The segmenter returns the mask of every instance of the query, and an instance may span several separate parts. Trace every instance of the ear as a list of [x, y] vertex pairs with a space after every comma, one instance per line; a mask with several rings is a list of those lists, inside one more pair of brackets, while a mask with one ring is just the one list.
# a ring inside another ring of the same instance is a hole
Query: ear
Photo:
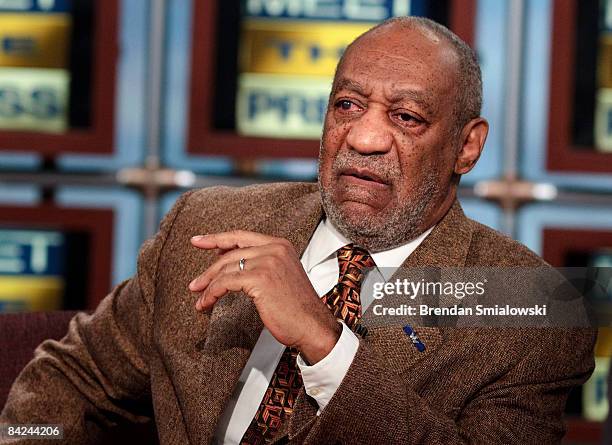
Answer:
[[454, 171], [457, 174], [466, 174], [473, 168], [478, 160], [483, 149], [488, 132], [489, 124], [484, 118], [478, 117], [468, 122], [463, 128], [461, 132], [461, 145], [457, 154], [457, 158], [455, 162]]

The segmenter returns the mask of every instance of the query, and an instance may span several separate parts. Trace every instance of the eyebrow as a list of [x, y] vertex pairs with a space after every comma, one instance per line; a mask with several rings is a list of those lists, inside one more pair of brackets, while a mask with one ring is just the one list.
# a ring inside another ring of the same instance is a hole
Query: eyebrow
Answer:
[[333, 88], [333, 95], [339, 91], [344, 89], [353, 91], [363, 96], [368, 96], [365, 89], [359, 82], [346, 78], [342, 78], [336, 82]]
[[433, 111], [431, 103], [427, 98], [428, 95], [416, 90], [410, 89], [400, 89], [396, 90], [393, 90], [388, 97], [389, 101], [393, 103], [397, 103], [403, 100], [407, 99], [413, 101], [418, 104], [425, 109], [429, 111]]
[[[397, 103], [407, 99], [416, 103], [429, 112], [433, 111], [432, 106], [429, 100], [427, 100], [427, 93], [424, 94], [416, 90], [407, 88], [408, 89], [397, 89], [392, 91], [388, 96], [388, 100], [393, 103]], [[339, 90], [348, 90], [353, 91], [365, 97], [369, 96], [364, 86], [357, 81], [344, 77], [339, 79], [333, 87], [332, 94], [336, 94]]]

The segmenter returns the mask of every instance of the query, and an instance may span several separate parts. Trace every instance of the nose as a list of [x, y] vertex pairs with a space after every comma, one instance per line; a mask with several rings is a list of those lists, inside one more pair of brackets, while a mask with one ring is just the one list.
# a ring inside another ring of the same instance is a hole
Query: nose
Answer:
[[386, 153], [391, 150], [393, 138], [386, 121], [387, 117], [382, 111], [370, 108], [361, 116], [358, 120], [354, 121], [347, 135], [346, 140], [347, 144], [353, 149], [363, 154], [381, 154]]

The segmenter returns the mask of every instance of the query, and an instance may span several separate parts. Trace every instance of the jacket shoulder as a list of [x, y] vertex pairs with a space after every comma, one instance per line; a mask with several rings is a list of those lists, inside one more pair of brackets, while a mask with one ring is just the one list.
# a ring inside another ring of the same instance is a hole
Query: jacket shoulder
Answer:
[[500, 232], [473, 220], [469, 220], [469, 223], [472, 227], [472, 237], [466, 265], [470, 265], [518, 267], [520, 266], [529, 267], [550, 266], [543, 259], [527, 247], [504, 234]]
[[186, 207], [194, 206], [200, 208], [203, 206], [218, 205], [240, 207], [251, 207], [255, 204], [263, 204], [275, 206], [281, 206], [294, 200], [304, 195], [318, 191], [316, 183], [296, 182], [276, 182], [278, 183], [256, 184], [240, 187], [220, 186], [208, 187], [191, 191], [191, 195], [186, 203]]
[[248, 229], [270, 218], [277, 213], [279, 209], [285, 208], [298, 201], [304, 202], [314, 200], [319, 201], [319, 195], [317, 183], [297, 183], [278, 183], [258, 184], [240, 187], [219, 186], [209, 187], [189, 191], [183, 194], [176, 202], [175, 209], [170, 213], [181, 212], [176, 219], [175, 230], [179, 230], [186, 226], [191, 230], [206, 221], [200, 230], [215, 231], [223, 231], [237, 229]]

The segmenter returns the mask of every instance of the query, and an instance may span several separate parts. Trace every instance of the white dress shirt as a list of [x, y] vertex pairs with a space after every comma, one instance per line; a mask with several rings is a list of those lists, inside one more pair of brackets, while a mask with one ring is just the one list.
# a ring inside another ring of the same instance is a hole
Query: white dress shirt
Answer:
[[[264, 328], [243, 370], [233, 394], [221, 417], [215, 435], [215, 444], [239, 444], [245, 432], [256, 413], [285, 347], [280, 343]], [[316, 364], [309, 366], [298, 356], [297, 363], [300, 369], [305, 388], [307, 394], [315, 399], [321, 412], [333, 396], [347, 372], [358, 349], [359, 341], [355, 334], [342, 322], [343, 328], [340, 338], [330, 353]], [[317, 294], [322, 297], [338, 283], [339, 269], [336, 251], [351, 242], [336, 230], [328, 219], [324, 219], [318, 225], [301, 258], [301, 262]], [[394, 272], [431, 232], [433, 226], [415, 239], [401, 246], [389, 250], [371, 254], [376, 265], [365, 277], [360, 295], [363, 312], [373, 302], [373, 283], [389, 280]]]

